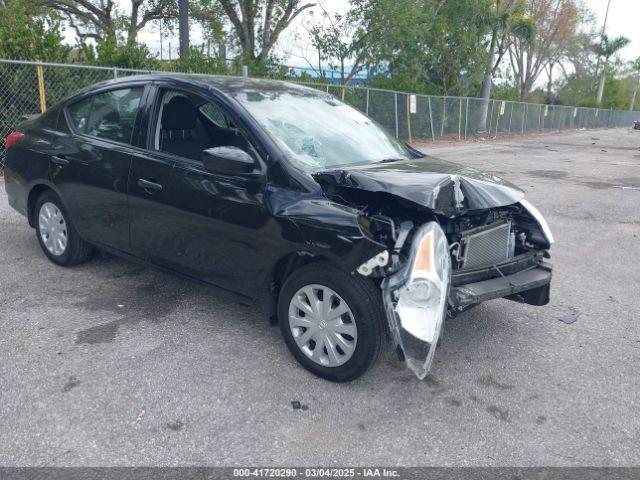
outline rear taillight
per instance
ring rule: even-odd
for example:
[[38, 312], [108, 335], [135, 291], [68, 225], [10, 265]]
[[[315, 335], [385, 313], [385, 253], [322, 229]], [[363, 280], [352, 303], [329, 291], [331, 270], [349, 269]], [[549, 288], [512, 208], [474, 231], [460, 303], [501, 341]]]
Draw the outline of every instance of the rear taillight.
[[20, 132], [14, 132], [7, 136], [7, 137], [5, 141], [5, 151], [9, 149], [13, 144], [20, 140], [24, 137], [24, 134]]

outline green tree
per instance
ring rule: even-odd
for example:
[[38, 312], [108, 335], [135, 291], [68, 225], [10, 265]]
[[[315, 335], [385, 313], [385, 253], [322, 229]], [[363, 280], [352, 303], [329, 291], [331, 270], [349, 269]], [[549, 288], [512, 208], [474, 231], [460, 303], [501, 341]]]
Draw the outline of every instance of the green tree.
[[0, 58], [6, 58], [26, 60], [36, 60], [56, 62], [63, 62], [67, 60], [71, 48], [62, 43], [63, 38], [60, 29], [60, 18], [54, 13], [44, 8], [34, 8], [24, 0], [7, 0], [0, 5]]
[[230, 24], [235, 37], [241, 49], [243, 60], [251, 66], [267, 63], [272, 53], [272, 49], [282, 33], [299, 14], [315, 5], [311, 3], [304, 3], [300, 0], [218, 0], [210, 6], [215, 6], [218, 2], [225, 16], [224, 21]]
[[550, 62], [557, 62], [568, 41], [577, 33], [581, 12], [577, 0], [526, 0], [526, 15], [535, 29], [535, 34], [528, 37], [513, 36], [509, 52], [510, 63], [513, 70], [521, 101], [527, 100], [540, 75], [548, 66]]
[[638, 77], [638, 81], [635, 85], [631, 99], [629, 110], [632, 111], [635, 109], [635, 105], [638, 92], [640, 88], [640, 57], [638, 57], [632, 65], [632, 71], [636, 73]]
[[136, 43], [130, 44], [124, 40], [118, 41], [115, 35], [110, 35], [94, 46], [86, 43], [80, 45], [81, 56], [81, 60], [92, 65], [137, 69], [159, 69], [159, 63], [145, 45]]
[[623, 36], [618, 37], [611, 39], [606, 35], [603, 35], [600, 43], [593, 46], [594, 52], [600, 57], [605, 59], [601, 70], [596, 102], [599, 106], [602, 102], [605, 84], [607, 75], [607, 71], [611, 57], [630, 43], [629, 39]]
[[150, 21], [164, 19], [175, 19], [177, 15], [177, 7], [176, 0], [130, 0], [128, 15], [118, 8], [119, 3], [113, 0], [35, 0], [35, 4], [47, 8], [54, 10], [65, 16], [70, 27], [75, 31], [80, 43], [86, 43], [87, 39], [100, 43], [124, 35], [128, 44], [133, 46], [137, 41], [137, 35]]
[[489, 28], [488, 56], [482, 84], [481, 97], [482, 101], [477, 130], [483, 133], [486, 129], [489, 103], [494, 76], [510, 46], [513, 38], [530, 39], [534, 36], [535, 26], [531, 20], [525, 17], [525, 3], [521, 0], [492, 0], [481, 7], [486, 11], [482, 14], [482, 18]]

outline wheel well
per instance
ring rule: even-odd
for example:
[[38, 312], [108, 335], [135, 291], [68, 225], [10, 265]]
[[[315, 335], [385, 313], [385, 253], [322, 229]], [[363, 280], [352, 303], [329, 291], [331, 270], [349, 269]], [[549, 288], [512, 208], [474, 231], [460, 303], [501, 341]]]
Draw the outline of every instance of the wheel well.
[[267, 288], [263, 291], [269, 292], [267, 298], [263, 299], [262, 304], [264, 312], [270, 323], [273, 325], [277, 324], [277, 303], [279, 294], [283, 286], [287, 279], [293, 272], [302, 267], [315, 262], [326, 260], [324, 257], [315, 255], [308, 252], [298, 251], [289, 254], [280, 259], [275, 265], [272, 271]]
[[47, 190], [51, 190], [51, 188], [46, 185], [42, 184], [38, 184], [33, 187], [29, 193], [27, 204], [28, 222], [31, 227], [35, 227], [35, 207], [37, 200], [42, 193]]

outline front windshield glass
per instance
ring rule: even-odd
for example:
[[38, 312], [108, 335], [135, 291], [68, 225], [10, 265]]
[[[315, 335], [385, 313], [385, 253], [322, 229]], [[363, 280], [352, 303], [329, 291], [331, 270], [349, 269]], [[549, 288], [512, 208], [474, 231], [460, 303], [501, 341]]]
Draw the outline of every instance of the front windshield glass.
[[293, 87], [289, 90], [238, 93], [236, 98], [270, 134], [279, 144], [296, 166], [308, 172], [315, 172], [343, 166], [368, 164], [387, 160], [406, 159], [409, 155], [402, 145], [371, 120], [354, 108], [343, 103], [331, 96]]

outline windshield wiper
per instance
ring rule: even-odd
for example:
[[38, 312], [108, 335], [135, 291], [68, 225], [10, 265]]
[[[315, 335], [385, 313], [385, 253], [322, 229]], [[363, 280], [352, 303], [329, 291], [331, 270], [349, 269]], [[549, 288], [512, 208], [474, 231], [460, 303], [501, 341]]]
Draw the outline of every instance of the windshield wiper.
[[384, 159], [377, 162], [375, 163], [391, 163], [406, 160], [405, 158], [386, 158], [388, 159]]

